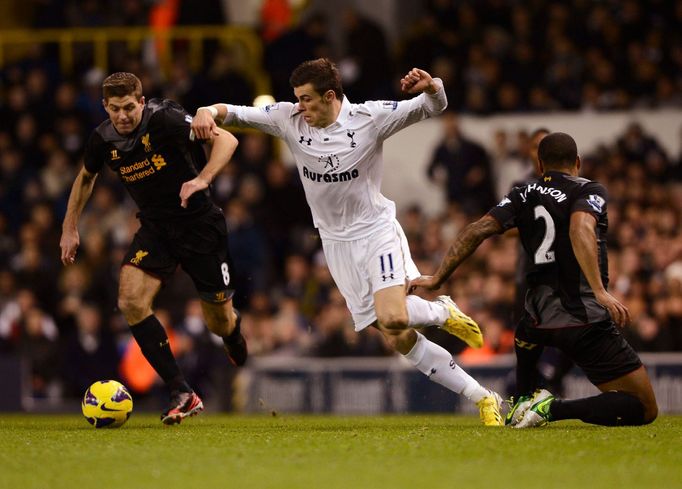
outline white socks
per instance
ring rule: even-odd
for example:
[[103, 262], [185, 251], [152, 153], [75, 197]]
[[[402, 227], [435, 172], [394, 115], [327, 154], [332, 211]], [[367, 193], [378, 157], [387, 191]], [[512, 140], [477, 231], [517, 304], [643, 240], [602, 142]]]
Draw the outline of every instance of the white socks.
[[406, 298], [406, 303], [408, 315], [408, 327], [421, 327], [433, 325], [441, 326], [449, 317], [449, 311], [442, 303], [428, 301], [415, 295], [408, 295]]
[[440, 346], [428, 340], [421, 334], [417, 332], [417, 341], [412, 349], [403, 356], [420, 371], [429, 377], [429, 379], [442, 385], [452, 391], [462, 395], [474, 402], [478, 402], [484, 397], [489, 395], [489, 391], [481, 386], [477, 381], [457, 365], [449, 352]]

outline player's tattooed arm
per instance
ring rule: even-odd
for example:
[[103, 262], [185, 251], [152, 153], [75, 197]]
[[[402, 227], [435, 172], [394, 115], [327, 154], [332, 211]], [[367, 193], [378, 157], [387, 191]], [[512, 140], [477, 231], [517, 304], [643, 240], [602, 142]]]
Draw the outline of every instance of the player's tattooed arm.
[[443, 260], [435, 276], [441, 285], [460, 264], [474, 252], [483, 241], [489, 237], [502, 231], [502, 227], [497, 220], [487, 215], [477, 221], [469, 224], [462, 231], [451, 246], [446, 256]]
[[490, 215], [486, 215], [480, 219], [466, 226], [454, 241], [435, 274], [432, 276], [422, 276], [410, 282], [410, 290], [418, 286], [424, 287], [431, 290], [438, 289], [462, 262], [472, 254], [484, 240], [493, 235], [500, 233], [503, 229], [500, 223]]

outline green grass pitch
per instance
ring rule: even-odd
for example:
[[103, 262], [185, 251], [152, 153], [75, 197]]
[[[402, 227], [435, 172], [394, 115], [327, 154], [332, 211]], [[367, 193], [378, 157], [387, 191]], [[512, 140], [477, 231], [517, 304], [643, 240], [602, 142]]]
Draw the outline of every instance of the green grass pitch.
[[438, 415], [430, 416], [324, 417], [318, 416], [236, 416], [203, 414], [172, 427], [163, 426], [154, 415], [134, 414], [123, 428], [94, 430], [81, 416], [4, 415], [0, 419], [0, 489], [115, 488], [128, 489], [147, 488], [259, 488], [392, 488], [428, 489], [445, 488], [682, 488], [682, 416], [663, 416], [650, 426], [627, 428], [605, 428], [564, 421], [541, 429], [525, 430], [481, 427], [476, 418]]

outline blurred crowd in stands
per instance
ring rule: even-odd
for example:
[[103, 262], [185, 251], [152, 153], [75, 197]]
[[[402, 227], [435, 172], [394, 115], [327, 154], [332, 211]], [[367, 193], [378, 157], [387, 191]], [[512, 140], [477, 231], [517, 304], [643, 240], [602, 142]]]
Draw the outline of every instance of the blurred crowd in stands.
[[[290, 70], [303, 60], [324, 54], [338, 60], [350, 100], [393, 98], [398, 74], [415, 65], [443, 78], [452, 110], [442, 117], [445, 135], [424, 172], [447, 188], [448, 210], [436, 218], [427, 216], [417, 207], [402, 209], [399, 216], [418, 266], [425, 274], [433, 271], [460, 228], [492, 206], [530, 166], [529, 127], [512, 134], [500, 130], [492, 141], [470, 142], [460, 132], [456, 112], [482, 114], [508, 112], [682, 106], [682, 2], [652, 1], [557, 2], [488, 0], [478, 2], [424, 1], [422, 12], [397, 46], [389, 46], [379, 25], [349, 8], [339, 13], [347, 40], [344, 52], [337, 52], [325, 36], [328, 19], [317, 13], [302, 12], [302, 22], [277, 29], [277, 12], [263, 11], [264, 70], [278, 99], [292, 99], [287, 80]], [[137, 225], [136, 209], [111, 171], [102, 171], [80, 223], [81, 246], [75, 266], [62, 267], [59, 258], [59, 239], [66, 203], [88, 133], [107, 116], [102, 110], [100, 85], [104, 74], [93, 68], [86, 49], [73, 76], [61, 74], [54, 46], [36, 45], [0, 71], [0, 354], [17, 353], [31, 361], [31, 386], [36, 397], [79, 396], [92, 380], [120, 376], [139, 394], [154, 388], [154, 372], [145, 372], [142, 357], [116, 305], [118, 268]], [[228, 221], [236, 304], [243, 312], [243, 326], [252, 355], [362, 356], [390, 354], [373, 328], [356, 335], [343, 299], [329, 275], [296, 171], [282, 163], [271, 139], [257, 132], [239, 133], [240, 145], [232, 164], [214, 181], [213, 194]], [[633, 321], [625, 333], [638, 351], [682, 351], [682, 162], [633, 122], [619, 139], [584, 156], [583, 175], [607, 184], [609, 192], [611, 290], [628, 305]], [[517, 244], [513, 234], [488, 241], [456, 274], [445, 290], [482, 325], [487, 344], [482, 351], [465, 350], [462, 343], [436, 330], [427, 333], [471, 362], [487, 362], [494, 354], [513, 352], [513, 318]], [[180, 101], [191, 114], [199, 106], [222, 100], [251, 105], [254, 84], [240, 71], [232, 53], [217, 46], [207, 50], [206, 69], [193, 74], [180, 47], [168, 74], [120, 46], [110, 46], [110, 71], [133, 71], [141, 77], [147, 99], [160, 95]], [[194, 385], [229, 373], [220, 340], [206, 332], [192, 283], [180, 272], [159, 294], [158, 317], [172, 333], [171, 341]], [[123, 2], [34, 0], [33, 27], [93, 26], [146, 24], [152, 2], [129, 0]], [[201, 24], [225, 20], [209, 10], [180, 8], [178, 22]], [[204, 2], [220, 10], [221, 2]]]

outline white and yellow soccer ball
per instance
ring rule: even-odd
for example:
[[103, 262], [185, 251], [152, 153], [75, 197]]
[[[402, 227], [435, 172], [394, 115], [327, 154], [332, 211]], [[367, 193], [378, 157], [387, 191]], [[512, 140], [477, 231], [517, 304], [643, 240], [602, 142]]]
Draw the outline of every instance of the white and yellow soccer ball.
[[87, 421], [96, 428], [112, 428], [119, 427], [125, 423], [132, 413], [133, 405], [132, 397], [124, 385], [114, 380], [102, 380], [94, 383], [88, 388], [84, 395], [81, 406], [83, 414]]

